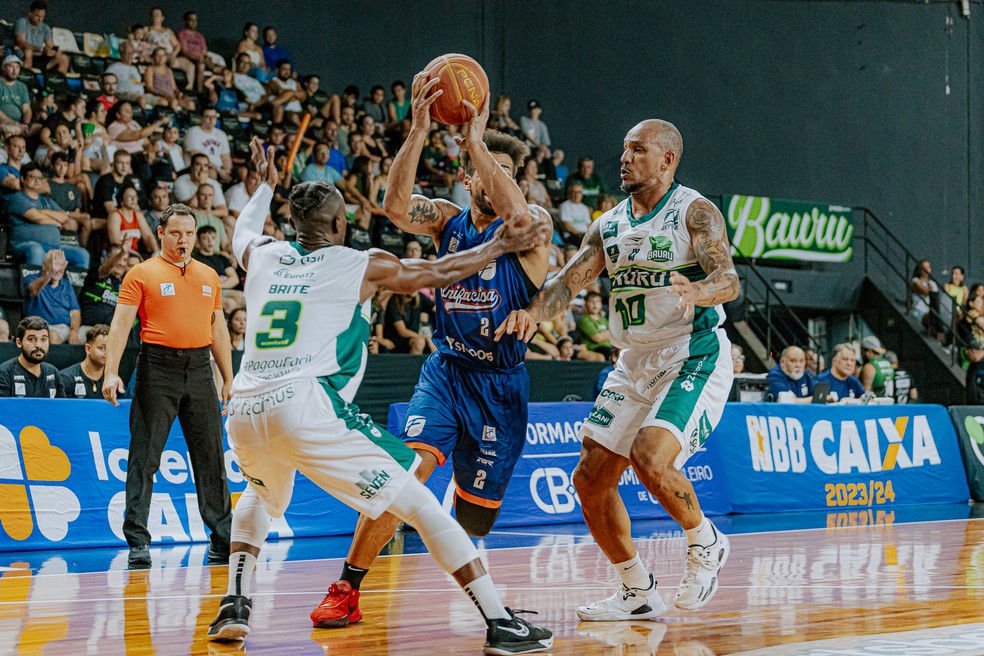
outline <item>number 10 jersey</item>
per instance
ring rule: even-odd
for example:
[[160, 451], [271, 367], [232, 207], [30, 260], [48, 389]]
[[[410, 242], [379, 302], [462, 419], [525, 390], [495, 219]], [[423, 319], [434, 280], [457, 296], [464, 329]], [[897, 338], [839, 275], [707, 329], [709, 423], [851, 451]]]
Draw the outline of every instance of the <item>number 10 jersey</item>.
[[307, 253], [295, 242], [276, 242], [254, 249], [250, 256], [245, 289], [247, 316], [244, 357], [231, 389], [234, 395], [257, 395], [296, 380], [318, 379], [332, 388], [348, 403], [352, 402], [364, 374], [370, 325], [369, 302], [360, 302], [361, 287], [368, 264], [368, 253], [334, 245]]
[[612, 344], [621, 348], [659, 349], [688, 335], [706, 333], [723, 324], [724, 313], [721, 307], [696, 307], [692, 319], [685, 321], [683, 311], [675, 309], [680, 298], [670, 286], [670, 273], [675, 270], [692, 281], [702, 280], [707, 276], [698, 262], [691, 243], [686, 218], [691, 203], [703, 197], [695, 190], [674, 183], [652, 211], [639, 219], [633, 218], [630, 197], [597, 219], [604, 246], [607, 270], [612, 280], [610, 299], [610, 328]]

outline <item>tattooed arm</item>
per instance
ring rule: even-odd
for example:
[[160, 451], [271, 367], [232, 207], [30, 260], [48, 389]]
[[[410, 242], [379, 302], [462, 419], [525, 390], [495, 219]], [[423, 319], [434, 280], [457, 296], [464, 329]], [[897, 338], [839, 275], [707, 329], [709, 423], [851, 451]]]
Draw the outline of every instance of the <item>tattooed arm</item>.
[[692, 243], [698, 262], [707, 275], [703, 281], [692, 282], [677, 272], [671, 273], [670, 280], [674, 290], [681, 297], [676, 309], [683, 310], [685, 319], [692, 318], [695, 306], [709, 307], [733, 300], [738, 296], [740, 289], [739, 279], [731, 256], [724, 218], [716, 206], [706, 199], [698, 199], [692, 203], [688, 210], [686, 220]]
[[457, 206], [445, 200], [431, 200], [423, 196], [412, 194], [418, 165], [430, 124], [429, 107], [441, 92], [432, 92], [438, 81], [436, 78], [428, 81], [426, 74], [420, 73], [414, 77], [412, 92], [412, 125], [406, 141], [395, 156], [388, 178], [388, 186], [384, 196], [382, 208], [384, 214], [399, 228], [413, 234], [430, 235], [438, 241], [446, 220], [461, 212]]
[[556, 316], [566, 310], [571, 300], [600, 274], [605, 266], [604, 247], [600, 232], [599, 222], [595, 221], [590, 226], [582, 241], [579, 251], [572, 257], [561, 271], [544, 286], [526, 309], [514, 311], [504, 320], [496, 330], [494, 340], [498, 341], [505, 334], [516, 334], [518, 338], [528, 342], [536, 332], [538, 323]]

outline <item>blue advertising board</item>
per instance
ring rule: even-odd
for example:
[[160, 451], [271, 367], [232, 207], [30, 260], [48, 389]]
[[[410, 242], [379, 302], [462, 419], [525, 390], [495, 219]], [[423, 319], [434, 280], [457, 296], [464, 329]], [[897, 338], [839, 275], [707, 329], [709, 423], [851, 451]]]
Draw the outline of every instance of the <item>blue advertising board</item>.
[[[497, 527], [522, 526], [582, 522], [583, 518], [578, 497], [571, 482], [571, 475], [578, 461], [581, 443], [577, 436], [578, 430], [592, 408], [592, 403], [531, 403], [524, 450], [506, 492], [501, 511], [496, 523]], [[707, 515], [719, 515], [731, 512], [722, 464], [712, 437], [684, 466], [683, 472], [693, 484], [702, 509]], [[641, 483], [630, 467], [623, 475], [618, 489], [632, 519], [665, 518], [669, 516]], [[450, 462], [436, 470], [426, 484], [449, 510], [453, 499], [452, 468]], [[407, 403], [391, 404], [387, 430], [399, 436], [404, 426]]]
[[[122, 530], [129, 437], [129, 400], [124, 400], [118, 408], [97, 400], [0, 399], [0, 551], [91, 546], [125, 546]], [[175, 543], [205, 541], [208, 533], [199, 513], [191, 463], [178, 421], [167, 440], [155, 481], [148, 525], [154, 543]], [[298, 474], [291, 504], [284, 517], [273, 521], [271, 537], [343, 535], [352, 533], [358, 514], [328, 496], [307, 479]], [[233, 453], [224, 442], [227, 479], [234, 501], [246, 487]]]
[[968, 500], [969, 493], [955, 431], [945, 407], [932, 405], [862, 406], [782, 405], [772, 404], [729, 404], [709, 442], [719, 453], [726, 464], [729, 495], [735, 511], [751, 513], [838, 508], [876, 508], [884, 506], [962, 502]]

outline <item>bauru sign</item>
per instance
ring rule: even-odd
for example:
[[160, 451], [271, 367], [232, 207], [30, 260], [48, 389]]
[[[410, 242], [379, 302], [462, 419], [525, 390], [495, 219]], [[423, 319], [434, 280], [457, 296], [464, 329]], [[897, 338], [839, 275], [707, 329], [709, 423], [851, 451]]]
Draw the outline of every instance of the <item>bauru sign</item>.
[[724, 195], [722, 211], [726, 219], [733, 255], [749, 258], [829, 262], [848, 262], [852, 256], [853, 220], [851, 208], [840, 206], [755, 196]]

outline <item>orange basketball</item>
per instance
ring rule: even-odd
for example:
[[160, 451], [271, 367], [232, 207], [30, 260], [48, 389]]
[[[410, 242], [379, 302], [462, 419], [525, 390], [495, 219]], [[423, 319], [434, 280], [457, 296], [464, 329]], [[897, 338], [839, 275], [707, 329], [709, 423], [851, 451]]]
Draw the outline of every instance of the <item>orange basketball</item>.
[[443, 90], [443, 94], [430, 106], [431, 117], [436, 121], [444, 124], [459, 125], [466, 123], [471, 118], [463, 103], [468, 102], [482, 112], [489, 89], [488, 76], [477, 61], [467, 55], [451, 53], [435, 58], [425, 69], [429, 79], [440, 78], [436, 89]]

